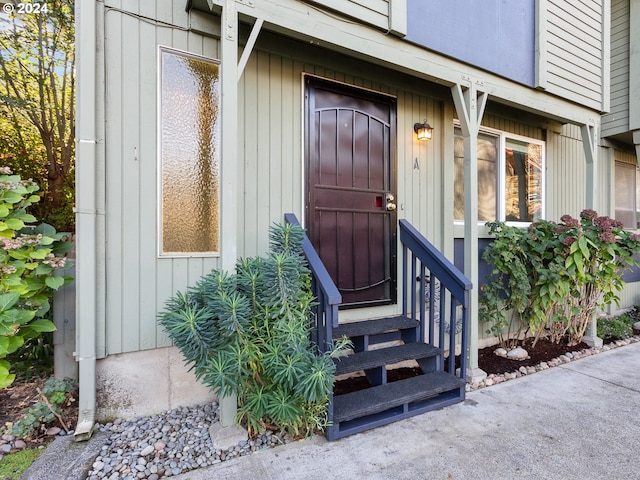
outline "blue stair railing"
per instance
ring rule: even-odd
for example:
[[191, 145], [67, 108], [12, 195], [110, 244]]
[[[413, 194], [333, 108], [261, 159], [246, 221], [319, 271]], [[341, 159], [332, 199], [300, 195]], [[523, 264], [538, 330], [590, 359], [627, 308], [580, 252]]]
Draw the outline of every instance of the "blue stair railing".
[[[458, 375], [461, 379], [465, 380], [468, 351], [469, 301], [472, 283], [420, 233], [406, 219], [399, 220], [400, 238], [402, 246], [402, 283], [403, 287], [402, 304], [402, 314], [420, 322], [419, 339], [441, 349], [441, 368], [455, 375], [455, 356], [457, 339], [460, 338], [460, 361]], [[446, 364], [444, 356], [445, 351], [450, 352]], [[445, 333], [449, 334], [448, 345], [445, 344]], [[436, 324], [439, 328], [436, 334]]]
[[[352, 339], [358, 339], [363, 345], [384, 342], [389, 338], [404, 340], [402, 345], [386, 348], [355, 350], [348, 364], [342, 369], [346, 373], [362, 370], [373, 376], [400, 360], [416, 359], [424, 375], [388, 383], [384, 374], [380, 373], [379, 381], [373, 381], [371, 389], [330, 396], [327, 412], [328, 423], [327, 438], [333, 440], [456, 403], [464, 400], [466, 368], [468, 352], [469, 292], [473, 284], [406, 220], [400, 220], [399, 228], [402, 251], [402, 315], [384, 319], [372, 319], [338, 325], [338, 308], [342, 300], [341, 295], [307, 236], [303, 240], [303, 249], [311, 274], [312, 291], [317, 300], [311, 336], [322, 352], [331, 349], [334, 334], [342, 333]], [[285, 220], [288, 224], [301, 225], [294, 214], [286, 213]], [[459, 369], [456, 373], [456, 346], [460, 349]], [[415, 357], [404, 357], [410, 350]], [[431, 344], [419, 346], [417, 342]]]
[[[332, 344], [332, 336], [333, 328], [338, 327], [338, 307], [342, 301], [342, 297], [309, 239], [305, 233], [302, 247], [312, 276], [311, 288], [313, 293], [317, 300], [317, 304], [314, 308], [315, 314], [315, 324], [312, 330], [312, 339], [319, 347], [323, 351], [330, 351]], [[294, 213], [287, 213], [284, 215], [286, 223], [301, 226], [298, 220]]]

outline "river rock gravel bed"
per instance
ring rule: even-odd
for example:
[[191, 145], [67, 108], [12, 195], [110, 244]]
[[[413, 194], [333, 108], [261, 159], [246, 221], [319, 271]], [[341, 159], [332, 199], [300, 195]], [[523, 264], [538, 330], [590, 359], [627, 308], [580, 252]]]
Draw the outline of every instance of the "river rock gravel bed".
[[212, 465], [251, 453], [260, 449], [272, 447], [289, 441], [287, 434], [268, 432], [256, 438], [242, 442], [226, 450], [214, 449], [209, 433], [209, 427], [218, 420], [218, 405], [213, 403], [194, 407], [183, 407], [152, 416], [129, 420], [118, 419], [111, 423], [97, 425], [98, 430], [109, 435], [86, 478], [87, 480], [108, 479], [112, 480], [119, 479], [133, 480], [140, 479], [156, 480], [173, 476], [198, 468]]

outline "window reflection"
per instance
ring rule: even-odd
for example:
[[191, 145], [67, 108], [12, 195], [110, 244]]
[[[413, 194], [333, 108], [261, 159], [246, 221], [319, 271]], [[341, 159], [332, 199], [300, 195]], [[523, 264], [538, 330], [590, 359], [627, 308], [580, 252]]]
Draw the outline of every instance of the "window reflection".
[[[483, 222], [496, 220], [498, 183], [497, 154], [497, 137], [480, 133], [478, 139], [478, 220]], [[461, 130], [456, 127], [455, 148], [455, 169], [454, 220], [464, 220], [464, 143]]]
[[511, 221], [530, 222], [540, 217], [542, 208], [542, 158], [540, 145], [514, 140], [507, 139], [505, 153], [505, 221]]
[[[543, 201], [543, 144], [510, 138], [508, 134], [493, 134], [481, 132], [478, 137], [478, 222], [484, 222], [498, 220], [520, 222], [530, 222], [542, 217]], [[464, 221], [464, 143], [461, 128], [455, 127], [454, 160], [454, 220]]]

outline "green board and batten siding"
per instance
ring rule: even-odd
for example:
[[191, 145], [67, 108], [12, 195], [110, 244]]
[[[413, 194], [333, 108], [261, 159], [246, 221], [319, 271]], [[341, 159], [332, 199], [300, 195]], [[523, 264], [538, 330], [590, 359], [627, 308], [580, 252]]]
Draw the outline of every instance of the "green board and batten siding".
[[[240, 256], [262, 254], [267, 248], [267, 229], [273, 221], [282, 221], [282, 212], [293, 211], [302, 217], [304, 209], [303, 113], [304, 109], [303, 74], [311, 74], [396, 96], [397, 100], [397, 165], [399, 217], [408, 219], [451, 259], [453, 251], [453, 171], [446, 166], [453, 160], [453, 119], [455, 115], [449, 89], [351, 58], [262, 31], [238, 85], [238, 128], [242, 133], [238, 144], [237, 251]], [[158, 155], [157, 150], [157, 53], [159, 45], [219, 59], [219, 17], [184, 10], [184, 1], [143, 2], [107, 0], [105, 19], [107, 80], [106, 99], [107, 176], [106, 245], [107, 290], [105, 355], [168, 346], [170, 342], [155, 320], [166, 299], [220, 265], [219, 257], [157, 258]], [[555, 219], [565, 213], [578, 214], [583, 207], [585, 159], [579, 128], [568, 126], [545, 130], [488, 110], [482, 124], [493, 128], [546, 141], [546, 218]], [[435, 127], [433, 140], [425, 144], [415, 141], [413, 123], [426, 119]], [[610, 195], [609, 187], [600, 183], [602, 195]], [[175, 25], [157, 24], [136, 15]]]
[[[170, 345], [170, 341], [157, 325], [156, 315], [162, 308], [166, 299], [218, 265], [218, 258], [192, 258], [158, 259], [157, 254], [157, 81], [157, 46], [163, 45], [213, 58], [219, 57], [217, 40], [186, 31], [188, 20], [183, 1], [159, 2], [105, 1], [105, 20], [107, 80], [106, 97], [106, 161], [107, 167], [106, 252], [107, 289], [106, 310], [106, 354], [135, 351]], [[179, 28], [171, 28], [138, 18], [138, 15], [175, 25]]]
[[[104, 351], [106, 355], [168, 346], [171, 342], [158, 326], [156, 319], [167, 298], [193, 284], [204, 274], [220, 265], [220, 258], [157, 258], [158, 157], [157, 152], [157, 50], [160, 45], [216, 59], [220, 57], [218, 39], [187, 30], [190, 22], [182, 1], [175, 0], [170, 8], [169, 3], [105, 2], [105, 20], [107, 79], [106, 99], [107, 171], [107, 267], [106, 343]], [[266, 35], [269, 51], [269, 34], [261, 34], [257, 47], [251, 55], [239, 84], [239, 127], [245, 137], [238, 145], [238, 256], [262, 254], [267, 248], [267, 229], [272, 222], [281, 220], [284, 211], [303, 212], [303, 73], [316, 75], [397, 96], [399, 108], [398, 121], [398, 188], [406, 216], [438, 245], [442, 244], [442, 216], [434, 215], [428, 205], [441, 204], [442, 186], [440, 182], [442, 163], [434, 161], [442, 147], [442, 135], [425, 145], [414, 141], [413, 123], [426, 117], [442, 133], [443, 102], [418, 93], [422, 89], [429, 93], [426, 82], [411, 80], [413, 91], [397, 88], [407, 79], [387, 71], [388, 85], [371, 82], [379, 67], [353, 66], [353, 62], [335, 55], [318, 56], [316, 51], [301, 52], [296, 59], [259, 49], [260, 39]], [[193, 12], [199, 31], [220, 32], [216, 17]], [[147, 20], [137, 15], [176, 25], [173, 29]], [[441, 96], [447, 91], [435, 86]]]

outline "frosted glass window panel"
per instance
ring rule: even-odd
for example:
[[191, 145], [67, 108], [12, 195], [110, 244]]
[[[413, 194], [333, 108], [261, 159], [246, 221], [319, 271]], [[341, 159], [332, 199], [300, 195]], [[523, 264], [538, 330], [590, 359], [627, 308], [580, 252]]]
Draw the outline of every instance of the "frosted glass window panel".
[[220, 214], [219, 195], [220, 183], [219, 150], [220, 97], [219, 64], [214, 61], [162, 49], [161, 54], [160, 118], [161, 190], [161, 255], [215, 254], [219, 252], [219, 220]]

